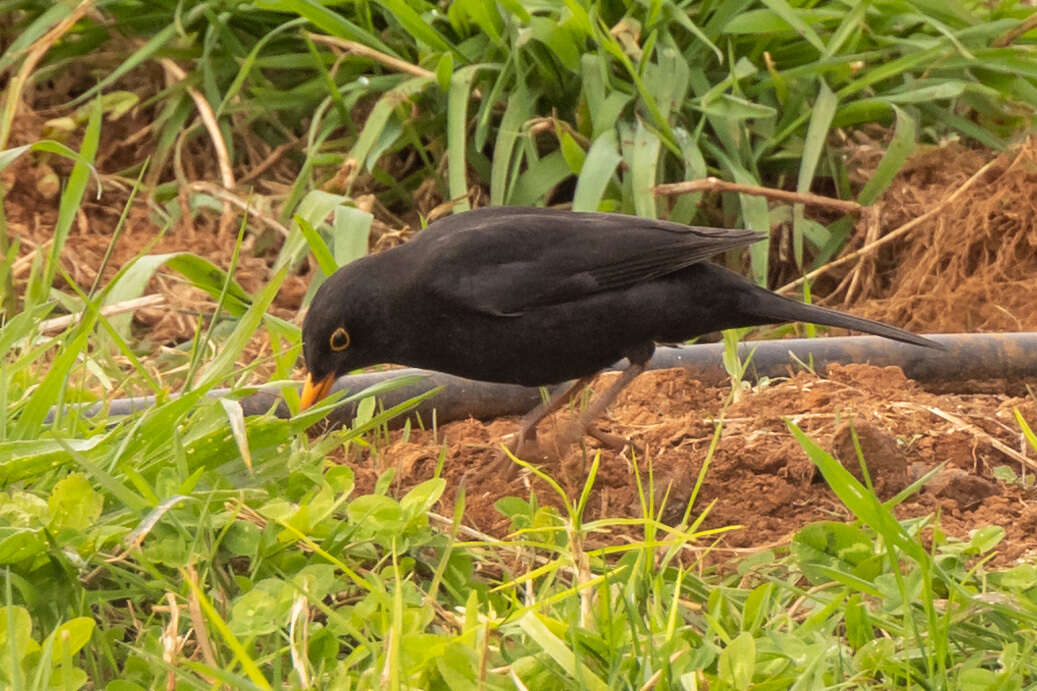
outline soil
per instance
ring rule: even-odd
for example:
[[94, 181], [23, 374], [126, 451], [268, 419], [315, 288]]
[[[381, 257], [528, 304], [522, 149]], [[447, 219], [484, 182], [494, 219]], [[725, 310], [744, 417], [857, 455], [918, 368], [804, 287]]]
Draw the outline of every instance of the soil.
[[[600, 453], [600, 465], [587, 506], [585, 520], [644, 516], [635, 472], [639, 475], [662, 522], [678, 524], [690, 502], [703, 464], [710, 462], [692, 506], [692, 515], [707, 514], [699, 529], [738, 527], [697, 541], [715, 557], [781, 545], [808, 521], [853, 519], [819, 476], [786, 425], [793, 422], [864, 480], [857, 446], [879, 497], [888, 498], [942, 463], [943, 469], [895, 508], [899, 517], [935, 515], [943, 532], [963, 538], [977, 528], [995, 523], [1007, 532], [993, 563], [1008, 564], [1037, 555], [1037, 452], [1023, 439], [1014, 410], [1037, 430], [1037, 396], [1011, 397], [995, 382], [981, 382], [951, 394], [926, 391], [895, 369], [845, 364], [822, 376], [804, 371], [750, 388], [706, 387], [679, 370], [649, 372], [638, 377], [607, 414], [600, 427], [631, 442], [624, 450], [604, 448], [590, 437], [542, 462], [573, 502], [580, 496], [594, 455]], [[923, 332], [1037, 330], [1037, 144], [1027, 142], [1003, 155], [952, 144], [918, 154], [898, 177], [879, 204], [879, 214], [861, 220], [856, 247], [930, 211], [932, 215], [898, 240], [815, 283], [823, 302]], [[355, 446], [335, 459], [355, 467], [361, 490], [369, 490], [380, 473], [392, 467], [398, 494], [434, 475], [444, 448], [443, 474], [449, 487], [436, 511], [450, 517], [462, 481], [466, 497], [464, 520], [466, 528], [500, 538], [512, 528], [495, 505], [502, 497], [535, 495], [540, 503], [560, 507], [563, 500], [537, 476], [501, 461], [500, 442], [515, 429], [516, 420], [457, 421], [432, 431], [397, 431], [364, 451]], [[62, 266], [80, 287], [89, 287], [103, 265], [102, 281], [161, 235], [148, 252], [189, 251], [229, 267], [237, 225], [228, 228], [213, 214], [199, 213], [161, 229], [151, 208], [141, 203], [133, 205], [109, 263], [102, 262], [127, 197], [126, 186], [108, 185], [99, 199], [90, 191], [64, 249]], [[36, 254], [47, 252], [57, 213], [57, 191], [52, 175], [68, 173], [65, 162], [27, 155], [2, 173], [8, 229], [20, 245], [15, 284], [24, 283]], [[134, 319], [135, 332], [156, 350], [191, 339], [198, 322], [215, 308], [212, 299], [164, 272], [148, 288], [166, 297], [166, 307], [139, 310]], [[250, 291], [267, 281], [278, 245], [249, 235], [234, 275]], [[124, 146], [142, 122], [107, 123], [98, 166], [101, 171], [123, 169], [136, 159]], [[272, 310], [280, 316], [295, 320], [312, 268], [306, 264], [288, 279]], [[398, 242], [410, 232], [405, 223], [374, 206], [381, 229], [375, 247]], [[19, 117], [9, 146], [37, 140], [45, 117], [30, 113]], [[218, 179], [206, 152], [199, 149], [184, 168], [190, 179]], [[573, 413], [564, 411], [545, 422], [541, 448], [552, 449], [551, 437]], [[275, 165], [266, 168], [258, 189], [273, 189], [292, 177]], [[953, 191], [990, 160], [996, 162], [967, 194], [952, 199]], [[638, 531], [616, 528], [591, 538], [599, 543], [621, 541]], [[848, 156], [867, 169], [870, 149], [862, 144]], [[252, 359], [267, 346], [258, 342], [247, 356]], [[594, 386], [600, 391], [612, 375], [602, 375]]]
[[[692, 517], [708, 512], [700, 530], [738, 526], [720, 537], [705, 535], [697, 544], [717, 555], [785, 544], [794, 532], [810, 521], [853, 519], [822, 479], [786, 425], [792, 421], [860, 478], [862, 474], [851, 431], [855, 429], [870, 480], [881, 498], [888, 499], [931, 470], [945, 464], [921, 489], [896, 507], [899, 518], [938, 514], [942, 531], [963, 539], [975, 528], [996, 523], [1007, 531], [994, 564], [1037, 557], [1037, 492], [1032, 487], [1037, 455], [1023, 444], [1012, 410], [1017, 408], [1032, 427], [1037, 420], [1037, 401], [996, 394], [931, 394], [919, 388], [896, 367], [834, 366], [825, 378], [807, 371], [743, 391], [726, 406], [732, 388], [702, 386], [681, 370], [650, 371], [637, 378], [611, 408], [601, 428], [631, 441], [623, 451], [604, 447], [590, 438], [538, 463], [564, 489], [570, 504], [579, 500], [593, 457], [600, 452], [600, 464], [583, 520], [645, 516], [636, 472], [644, 488], [653, 487], [656, 515], [670, 526], [681, 522], [704, 462], [711, 462], [692, 508]], [[465, 524], [482, 533], [501, 538], [510, 531], [509, 520], [493, 506], [502, 496], [537, 497], [538, 502], [565, 511], [561, 498], [531, 472], [502, 463], [501, 441], [516, 428], [515, 420], [465, 421], [446, 424], [435, 431], [396, 432], [374, 452], [356, 452], [339, 459], [356, 467], [361, 489], [370, 489], [382, 471], [394, 469], [394, 491], [401, 493], [434, 475], [444, 446], [446, 451], [442, 474], [449, 487], [437, 511], [451, 517], [458, 487], [465, 486]], [[576, 412], [564, 411], [545, 422], [540, 447], [552, 449], [551, 434], [564, 429]], [[591, 544], [637, 536], [639, 530], [615, 528], [590, 540]], [[1008, 483], [995, 480], [994, 470], [1008, 466], [1018, 479]], [[993, 439], [1026, 458], [1025, 464], [994, 447]], [[594, 387], [601, 391], [615, 374], [600, 376]], [[721, 432], [711, 458], [709, 448], [719, 425]]]

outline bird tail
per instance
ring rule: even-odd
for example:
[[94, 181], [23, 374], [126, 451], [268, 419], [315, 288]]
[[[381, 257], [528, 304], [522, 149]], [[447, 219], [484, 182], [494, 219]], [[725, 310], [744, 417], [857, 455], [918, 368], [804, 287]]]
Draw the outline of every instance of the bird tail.
[[799, 321], [854, 330], [928, 348], [944, 349], [941, 344], [910, 332], [884, 323], [854, 316], [828, 308], [807, 304], [782, 296], [758, 287], [745, 307], [747, 311], [769, 323]]

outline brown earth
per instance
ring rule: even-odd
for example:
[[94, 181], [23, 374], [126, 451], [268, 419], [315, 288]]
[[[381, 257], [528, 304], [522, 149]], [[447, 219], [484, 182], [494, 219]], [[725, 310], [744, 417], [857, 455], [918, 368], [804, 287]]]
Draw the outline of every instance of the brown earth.
[[[962, 538], [975, 528], [995, 523], [1007, 530], [996, 561], [1006, 564], [1037, 553], [1037, 493], [1032, 489], [1037, 453], [1023, 440], [1013, 409], [1037, 429], [1037, 397], [1014, 398], [1000, 392], [996, 382], [978, 382], [951, 395], [926, 392], [894, 368], [846, 365], [822, 377], [804, 372], [731, 395], [731, 388], [704, 387], [679, 371], [649, 372], [638, 378], [609, 412], [603, 428], [630, 440], [637, 451], [604, 449], [585, 518], [643, 516], [634, 470], [654, 489], [656, 512], [669, 524], [681, 520], [704, 462], [711, 460], [692, 508], [693, 516], [709, 509], [702, 528], [741, 527], [698, 542], [720, 554], [780, 544], [805, 523], [821, 519], [848, 520], [851, 516], [821, 480], [786, 426], [786, 419], [797, 424], [862, 478], [852, 434], [855, 429], [872, 484], [883, 499], [895, 494], [913, 479], [944, 462], [945, 470], [897, 508], [899, 517], [936, 515], [943, 531]], [[827, 303], [923, 332], [1037, 330], [1037, 145], [1027, 142], [1000, 157], [954, 144], [921, 152], [903, 171], [880, 202], [878, 214], [861, 220], [855, 248], [931, 211], [931, 216], [894, 242], [815, 283]], [[363, 490], [386, 468], [395, 469], [394, 490], [400, 492], [432, 476], [445, 446], [444, 472], [449, 488], [437, 511], [448, 516], [462, 479], [466, 492], [465, 526], [498, 537], [509, 532], [508, 520], [494, 506], [502, 496], [536, 497], [542, 503], [560, 507], [559, 496], [527, 471], [500, 472], [499, 441], [514, 429], [514, 419], [486, 423], [470, 420], [446, 424], [434, 432], [396, 432], [372, 451], [353, 449], [337, 460], [354, 465]], [[67, 173], [66, 163], [28, 155], [3, 173], [6, 220], [21, 249], [14, 277], [23, 284], [36, 254], [47, 251], [58, 208], [53, 172]], [[90, 192], [64, 249], [62, 266], [81, 287], [93, 283], [127, 196], [126, 186], [114, 184], [98, 200]], [[136, 313], [136, 334], [158, 347], [190, 339], [199, 317], [212, 314], [213, 300], [165, 272], [149, 288], [165, 296], [168, 306]], [[203, 213], [172, 224], [148, 252], [191, 251], [227, 268], [236, 230]], [[105, 279], [160, 234], [153, 208], [136, 204], [101, 276]], [[597, 443], [589, 440], [544, 466], [575, 502], [583, 487]], [[235, 276], [252, 291], [267, 281], [277, 245], [261, 248], [268, 239], [248, 236]], [[121, 143], [132, 139], [141, 121], [107, 126], [100, 159], [125, 168], [134, 158]], [[309, 279], [309, 266], [288, 280], [273, 310], [294, 319]], [[189, 179], [218, 179], [202, 147], [185, 167]], [[10, 145], [35, 140], [43, 117], [21, 116]], [[409, 232], [397, 218], [377, 213], [389, 245]], [[273, 189], [292, 177], [273, 165], [259, 188]], [[995, 161], [964, 195], [953, 192], [989, 161]], [[620, 541], [637, 532], [617, 529], [594, 537], [597, 542]], [[865, 171], [875, 152], [863, 145], [851, 151]], [[719, 425], [720, 433], [712, 457], [708, 451]], [[1007, 481], [1006, 466], [1018, 479]]]
[[[608, 413], [603, 429], [633, 442], [623, 453], [603, 447], [591, 439], [539, 465], [563, 487], [570, 503], [578, 501], [594, 454], [601, 453], [600, 465], [583, 520], [645, 516], [635, 472], [640, 473], [643, 487], [654, 486], [656, 516], [675, 526], [683, 516], [718, 426], [721, 432], [692, 511], [692, 518], [709, 508], [701, 529], [740, 526], [720, 538], [720, 552], [782, 544], [805, 523], [820, 520], [852, 520], [852, 516], [824, 483], [785, 423], [795, 423], [860, 477], [861, 472], [850, 429], [856, 430], [869, 476], [880, 497], [887, 499], [942, 462], [945, 468], [896, 509], [900, 518], [938, 514], [942, 530], [961, 539], [975, 528], [996, 523], [1007, 531], [996, 560], [999, 564], [1037, 556], [1037, 494], [1032, 487], [1037, 461], [1034, 449], [1026, 449], [1013, 415], [1015, 407], [1032, 426], [1037, 422], [1037, 400], [993, 394], [929, 394], [907, 379], [897, 367], [835, 366], [826, 378], [807, 372], [741, 392], [736, 402], [725, 405], [732, 389], [702, 386], [681, 370], [651, 371], [638, 377]], [[342, 460], [356, 468], [362, 489], [370, 489], [382, 471], [394, 469], [394, 489], [401, 494], [434, 474], [444, 447], [446, 451], [442, 474], [450, 486], [437, 511], [452, 516], [456, 488], [465, 483], [466, 526], [500, 538], [509, 531], [509, 520], [493, 506], [502, 497], [536, 495], [539, 502], [565, 511], [560, 498], [546, 483], [516, 466], [502, 471], [500, 441], [515, 430], [515, 421], [480, 422], [469, 420], [449, 423], [433, 431], [396, 432], [374, 452], [355, 451]], [[604, 543], [639, 534], [637, 529], [614, 529], [591, 540]], [[542, 438], [568, 421], [574, 413], [565, 411], [548, 420]], [[1010, 467], [1019, 479], [1011, 484], [994, 480], [994, 468]], [[715, 535], [700, 539], [701, 549], [713, 546]], [[599, 391], [616, 374], [599, 377]]]

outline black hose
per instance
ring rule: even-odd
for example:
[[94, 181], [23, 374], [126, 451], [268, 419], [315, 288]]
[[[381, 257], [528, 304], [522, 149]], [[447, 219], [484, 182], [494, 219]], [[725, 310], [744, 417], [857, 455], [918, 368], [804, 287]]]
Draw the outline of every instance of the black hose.
[[[737, 351], [743, 361], [752, 354], [747, 379], [784, 377], [806, 364], [823, 375], [831, 364], [863, 363], [900, 367], [906, 376], [929, 386], [1002, 379], [1017, 384], [1027, 380], [1037, 380], [1037, 332], [985, 334], [949, 334], [928, 336], [945, 347], [943, 351], [901, 343], [874, 336], [862, 336], [742, 342]], [[435, 416], [438, 423], [470, 417], [482, 419], [526, 413], [540, 401], [539, 388], [475, 381], [433, 371], [413, 369], [397, 369], [344, 376], [338, 380], [331, 391], [345, 389], [356, 392], [389, 379], [405, 375], [422, 375], [421, 381], [383, 393], [379, 399], [386, 409], [442, 385], [444, 390], [422, 403], [414, 410], [427, 426]], [[708, 385], [720, 384], [730, 379], [722, 365], [723, 343], [658, 348], [648, 365], [649, 369], [684, 368], [691, 377]], [[289, 413], [279, 394], [280, 388], [261, 387], [257, 393], [238, 399], [246, 415], [262, 414], [273, 409], [278, 416], [287, 417]], [[152, 395], [86, 405], [79, 413], [89, 418], [106, 410], [109, 416], [127, 415], [155, 404]], [[326, 419], [330, 425], [348, 424], [355, 415], [356, 401], [340, 404]], [[209, 395], [215, 397], [226, 396], [231, 390], [215, 389]], [[46, 420], [53, 421], [53, 408]]]

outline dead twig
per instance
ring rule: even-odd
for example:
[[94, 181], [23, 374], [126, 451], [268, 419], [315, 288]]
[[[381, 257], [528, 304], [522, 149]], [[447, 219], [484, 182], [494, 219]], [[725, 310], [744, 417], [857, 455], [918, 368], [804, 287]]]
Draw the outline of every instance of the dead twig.
[[[236, 185], [231, 165], [229, 152], [221, 132], [214, 112], [205, 97], [197, 89], [187, 86], [186, 90], [194, 102], [215, 149], [223, 187], [227, 189], [233, 189]], [[167, 73], [175, 81], [184, 81], [187, 76], [186, 72], [170, 58], [163, 58], [159, 61]]]
[[356, 42], [331, 36], [312, 33], [307, 33], [307, 37], [315, 42], [324, 44], [339, 48], [356, 55], [369, 58], [395, 71], [430, 79], [435, 77], [434, 73], [421, 67]]
[[[117, 315], [135, 311], [142, 308], [159, 306], [165, 303], [165, 296], [158, 294], [153, 294], [131, 299], [100, 308], [99, 313], [106, 318]], [[45, 333], [58, 333], [79, 320], [84, 316], [85, 312], [77, 313], [53, 318], [43, 321], [40, 325], [40, 332]]]
[[[202, 93], [193, 87], [187, 86], [186, 90], [192, 99], [213, 144], [215, 151], [222, 184], [225, 189], [233, 190], [236, 185], [228, 148], [219, 127], [214, 111]], [[160, 63], [172, 81], [184, 81], [188, 74], [170, 58], [160, 58]], [[230, 207], [225, 204], [220, 222], [220, 228], [221, 232], [230, 227], [233, 219]], [[190, 216], [184, 216], [185, 220]]]
[[865, 207], [854, 201], [837, 199], [811, 193], [800, 193], [777, 189], [728, 182], [714, 177], [658, 185], [653, 188], [653, 193], [657, 196], [675, 196], [699, 191], [730, 192], [760, 196], [777, 201], [792, 203], [800, 203], [811, 206], [829, 208], [843, 213], [854, 214], [860, 213]]
[[273, 217], [256, 206], [242, 199], [234, 193], [209, 182], [199, 181], [186, 184], [185, 190], [192, 192], [202, 192], [218, 198], [225, 203], [236, 207], [250, 216], [260, 221], [285, 237], [289, 235], [289, 229], [282, 224]]
[[50, 249], [53, 239], [49, 239], [41, 244], [36, 244], [27, 238], [19, 238], [18, 241], [22, 244], [32, 245], [33, 249], [29, 253], [19, 258], [12, 264], [11, 273], [13, 277], [20, 278], [23, 274], [29, 270], [32, 264], [38, 257], [42, 260]]
[[1015, 27], [1009, 30], [992, 42], [992, 47], [1005, 47], [1012, 43], [1018, 37], [1037, 27], [1037, 13], [1034, 13]]
[[242, 185], [253, 180], [263, 173], [278, 161], [283, 154], [299, 146], [300, 142], [300, 137], [287, 141], [278, 146], [265, 157], [258, 165], [243, 176], [239, 181]]
[[[862, 299], [867, 296], [867, 288], [871, 283], [876, 271], [876, 262], [873, 254], [864, 258], [855, 266], [850, 275], [851, 279], [844, 300], [844, 305], [850, 305], [858, 296]], [[877, 204], [869, 208], [864, 217], [866, 226], [865, 245], [880, 239], [880, 206]]]

